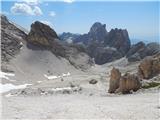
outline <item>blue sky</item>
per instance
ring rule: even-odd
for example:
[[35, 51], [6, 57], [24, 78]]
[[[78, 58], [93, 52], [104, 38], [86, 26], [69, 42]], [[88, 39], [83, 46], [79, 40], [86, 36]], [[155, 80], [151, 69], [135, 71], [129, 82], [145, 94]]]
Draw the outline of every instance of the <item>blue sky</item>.
[[158, 41], [159, 37], [159, 2], [153, 1], [155, 2], [143, 2], [145, 1], [137, 2], [122, 2], [100, 1], [102, 2], [90, 1], [86, 2], [73, 0], [75, 1], [73, 3], [72, 0], [61, 0], [60, 2], [56, 1], [48, 1], [28, 0], [26, 3], [26, 0], [12, 1], [5, 1], [7, 0], [1, 2], [1, 11], [11, 20], [25, 28], [30, 29], [30, 24], [37, 20], [48, 24], [58, 33], [66, 32], [79, 33], [87, 33], [93, 23], [97, 21], [107, 25], [106, 26], [107, 31], [110, 31], [111, 28], [118, 28], [127, 29], [129, 33], [130, 38], [143, 40], [150, 41]]

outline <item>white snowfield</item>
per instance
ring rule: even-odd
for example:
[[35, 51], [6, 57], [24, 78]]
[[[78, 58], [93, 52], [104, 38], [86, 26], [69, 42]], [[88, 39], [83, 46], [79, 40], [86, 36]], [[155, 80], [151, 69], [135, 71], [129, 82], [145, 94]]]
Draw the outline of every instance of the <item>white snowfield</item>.
[[15, 89], [23, 89], [27, 87], [28, 85], [32, 85], [30, 84], [17, 85], [9, 84], [11, 83], [7, 84], [1, 84], [0, 82], [0, 93], [8, 92], [9, 91]]
[[[16, 85], [14, 85], [10, 83], [4, 84], [0, 83], [0, 93], [8, 92], [8, 91], [16, 89], [23, 89], [27, 87], [28, 85], [32, 85], [30, 84]], [[11, 80], [9, 81], [14, 81], [16, 80], [12, 80], [8, 77], [13, 77], [16, 75], [12, 73], [7, 73], [0, 71], [0, 78], [2, 79]]]

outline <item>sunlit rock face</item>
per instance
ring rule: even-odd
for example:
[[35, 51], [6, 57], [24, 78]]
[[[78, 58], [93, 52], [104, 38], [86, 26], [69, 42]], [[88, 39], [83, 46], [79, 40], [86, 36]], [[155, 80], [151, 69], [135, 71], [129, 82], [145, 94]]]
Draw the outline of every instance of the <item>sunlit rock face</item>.
[[31, 25], [31, 29], [29, 33], [27, 38], [29, 43], [30, 42], [33, 44], [38, 44], [44, 46], [52, 46], [55, 40], [59, 38], [58, 37], [55, 31], [49, 27], [49, 26], [38, 21], [37, 21]]
[[141, 77], [139, 78], [145, 79], [149, 79], [159, 74], [160, 74], [160, 54], [157, 54], [157, 55], [150, 57], [146, 57], [140, 64], [138, 68], [138, 75]]

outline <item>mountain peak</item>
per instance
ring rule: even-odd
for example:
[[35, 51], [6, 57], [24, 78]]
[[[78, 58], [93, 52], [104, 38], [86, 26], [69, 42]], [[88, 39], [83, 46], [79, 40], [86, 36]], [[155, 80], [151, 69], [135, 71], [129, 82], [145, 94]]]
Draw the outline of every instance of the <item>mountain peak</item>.
[[106, 24], [103, 24], [99, 22], [95, 22], [92, 26], [90, 30], [90, 33], [94, 32], [93, 33], [101, 31], [107, 32], [106, 29]]
[[58, 37], [55, 31], [47, 25], [42, 23], [38, 21], [34, 21], [36, 22], [32, 23], [30, 33], [29, 31], [28, 37], [28, 41], [33, 44], [38, 44], [44, 46], [51, 46], [53, 41], [56, 39], [58, 39]]

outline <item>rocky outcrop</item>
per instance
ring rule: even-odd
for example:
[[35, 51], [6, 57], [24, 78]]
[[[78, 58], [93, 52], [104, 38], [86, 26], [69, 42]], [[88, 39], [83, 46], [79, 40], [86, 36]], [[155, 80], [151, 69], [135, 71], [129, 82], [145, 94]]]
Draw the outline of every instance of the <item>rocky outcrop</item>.
[[27, 37], [28, 44], [30, 44], [41, 47], [45, 48], [50, 50], [57, 56], [65, 57], [65, 51], [66, 53], [65, 49], [66, 49], [64, 45], [57, 39], [59, 39], [55, 31], [47, 25], [42, 23], [38, 21], [37, 21], [31, 25], [31, 29]]
[[160, 54], [158, 54], [152, 57], [151, 56], [144, 59], [140, 64], [138, 68], [138, 75], [143, 79], [149, 79], [157, 75], [158, 74], [160, 74]]
[[126, 73], [125, 75], [121, 76], [121, 72], [118, 69], [114, 68], [111, 71], [110, 81], [109, 84], [109, 88], [108, 92], [111, 93], [124, 93], [122, 94], [128, 93], [132, 91], [138, 91], [136, 90], [140, 89], [141, 86], [140, 79], [139, 77], [133, 74]]
[[133, 74], [126, 73], [125, 75], [121, 77], [119, 84], [119, 88], [114, 92], [118, 93], [120, 93], [118, 92], [125, 94], [126, 93], [130, 93], [133, 89], [134, 92], [141, 88], [141, 85], [139, 77]]
[[[37, 47], [37, 46], [42, 49], [46, 49], [51, 51], [52, 53], [58, 57], [63, 57], [67, 59], [74, 67], [79, 68], [84, 70], [88, 68], [92, 65], [92, 59], [83, 51], [83, 47], [82, 47], [75, 45], [70, 45], [59, 40], [59, 39], [55, 31], [47, 25], [37, 21], [31, 25], [31, 30], [28, 35], [27, 37], [28, 45], [29, 46], [33, 45]], [[32, 46], [31, 48], [33, 48]]]
[[150, 56], [154, 55], [158, 53], [160, 53], [160, 45], [157, 43], [153, 42], [146, 45], [144, 44], [146, 43], [140, 42], [132, 46], [128, 53], [126, 54], [126, 58], [127, 57], [129, 62], [132, 62], [139, 61], [146, 57], [146, 56]]
[[110, 93], [114, 93], [116, 90], [117, 89], [119, 88], [119, 84], [121, 76], [121, 74], [119, 70], [115, 68], [114, 67], [111, 71], [110, 80], [109, 84], [109, 88], [108, 92]]
[[53, 45], [56, 40], [57, 38], [58, 40], [58, 37], [55, 31], [49, 27], [49, 26], [42, 23], [38, 21], [34, 22], [31, 26], [31, 29], [29, 33], [27, 38], [28, 42], [31, 42], [32, 44], [46, 46], [48, 47]]
[[1, 55], [2, 63], [4, 62], [8, 62], [9, 60], [13, 58], [19, 53], [23, 43], [25, 40], [27, 35], [21, 30], [10, 22], [9, 21], [6, 16], [2, 15], [1, 16]]

